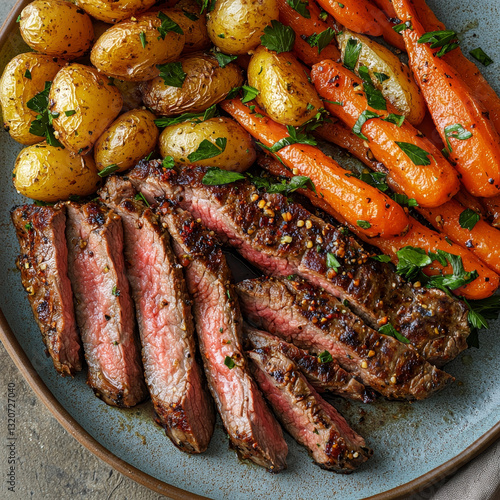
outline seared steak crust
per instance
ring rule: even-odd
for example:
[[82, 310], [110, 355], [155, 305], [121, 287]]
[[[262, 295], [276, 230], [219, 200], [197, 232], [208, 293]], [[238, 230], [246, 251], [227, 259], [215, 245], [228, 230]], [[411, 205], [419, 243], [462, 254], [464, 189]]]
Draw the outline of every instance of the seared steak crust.
[[259, 278], [238, 283], [237, 288], [243, 312], [249, 319], [261, 328], [278, 335], [304, 349], [308, 349], [317, 354], [327, 349], [344, 369], [351, 372], [365, 384], [391, 399], [424, 399], [434, 392], [441, 389], [453, 380], [451, 376], [431, 365], [412, 348], [391, 337], [380, 334], [366, 325], [337, 299], [326, 292], [321, 291], [299, 278], [292, 280], [281, 278]]
[[67, 275], [68, 267], [68, 253], [65, 240], [66, 210], [64, 206], [57, 207], [29, 205], [12, 208], [11, 214], [20, 246], [20, 255], [15, 262], [21, 273], [22, 284], [25, 289], [37, 323], [41, 331], [44, 343], [57, 371], [62, 375], [71, 375], [82, 369], [82, 346], [77, 330], [73, 306], [73, 298], [70, 281]]
[[135, 323], [133, 305], [125, 272], [125, 265], [123, 255], [123, 234], [121, 220], [117, 214], [98, 203], [92, 202], [84, 205], [67, 203], [68, 219], [66, 234], [69, 253], [69, 274], [75, 299], [76, 315], [82, 338], [88, 369], [87, 383], [91, 386], [96, 394], [108, 404], [123, 407], [131, 407], [145, 399], [148, 395], [143, 376], [138, 343], [135, 334]]
[[325, 469], [341, 473], [350, 473], [370, 457], [373, 451], [367, 447], [363, 438], [353, 431], [343, 417], [315, 391], [293, 361], [280, 352], [269, 347], [261, 347], [247, 353], [252, 362], [253, 373], [261, 389], [273, 408], [276, 415], [291, 435], [301, 444], [305, 446], [316, 464]]
[[123, 224], [127, 273], [136, 307], [136, 314], [141, 338], [143, 362], [146, 380], [158, 420], [175, 446], [185, 452], [200, 453], [207, 449], [213, 432], [215, 421], [214, 407], [196, 359], [193, 317], [182, 270], [170, 246], [170, 238], [155, 214], [140, 201], [134, 199], [136, 192], [131, 183], [116, 176], [111, 176], [100, 193], [101, 197], [121, 218]]
[[328, 362], [321, 362], [318, 357], [310, 354], [306, 351], [271, 334], [245, 325], [244, 330], [245, 339], [249, 349], [267, 349], [272, 352], [278, 351], [296, 364], [309, 383], [317, 392], [330, 392], [351, 399], [367, 403], [372, 402], [377, 398], [375, 392], [367, 388], [352, 375], [342, 368], [335, 359]]
[[283, 438], [281, 428], [272, 415], [250, 375], [240, 342], [242, 321], [235, 290], [231, 282], [231, 275], [220, 247], [208, 231], [187, 212], [164, 201], [158, 208], [162, 223], [166, 224], [172, 237], [174, 250], [185, 269], [188, 289], [193, 299], [193, 309], [200, 348], [209, 385], [232, 445], [241, 457], [249, 459], [273, 472], [278, 472], [286, 467], [287, 446]]
[[[284, 195], [260, 193], [248, 180], [221, 186], [207, 186], [202, 183], [206, 167], [186, 168], [179, 173], [161, 168], [161, 163], [152, 161], [140, 163], [127, 175], [150, 201], [156, 197], [166, 197], [178, 200], [183, 208], [188, 209], [207, 226], [237, 249], [248, 260], [268, 273], [279, 275], [298, 274], [336, 296], [349, 301], [349, 306], [371, 326], [375, 328], [388, 321], [406, 337], [424, 357], [432, 363], [440, 366], [451, 360], [467, 347], [466, 341], [469, 331], [466, 305], [436, 289], [417, 287], [405, 282], [394, 270], [391, 265], [375, 261], [354, 237], [345, 234], [343, 228], [337, 228], [314, 216], [297, 203], [289, 202]], [[341, 265], [337, 271], [327, 265], [327, 254], [333, 254]]]

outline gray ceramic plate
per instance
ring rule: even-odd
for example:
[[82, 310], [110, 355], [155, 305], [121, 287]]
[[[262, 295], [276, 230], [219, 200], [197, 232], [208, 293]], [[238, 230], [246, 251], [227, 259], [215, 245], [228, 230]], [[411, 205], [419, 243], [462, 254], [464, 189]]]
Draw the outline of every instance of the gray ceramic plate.
[[[373, 458], [361, 470], [349, 476], [333, 475], [314, 466], [304, 450], [287, 437], [290, 450], [288, 471], [277, 476], [271, 475], [256, 466], [237, 462], [219, 423], [207, 454], [194, 457], [178, 452], [152, 420], [152, 409], [149, 403], [127, 411], [110, 408], [93, 396], [82, 373], [73, 380], [57, 377], [50, 360], [45, 357], [41, 337], [31, 314], [14, 262], [18, 247], [8, 214], [11, 207], [26, 200], [16, 194], [11, 184], [12, 166], [20, 147], [4, 132], [0, 137], [1, 178], [0, 183], [0, 222], [3, 234], [0, 252], [1, 307], [10, 326], [0, 317], [3, 341], [16, 363], [37, 393], [66, 428], [96, 454], [123, 472], [153, 489], [176, 498], [193, 498], [188, 492], [216, 499], [229, 498], [233, 500], [254, 498], [293, 499], [341, 498], [345, 500], [372, 496], [387, 492], [383, 497], [392, 498], [415, 490], [452, 472], [483, 449], [500, 435], [500, 360], [499, 322], [481, 335], [481, 349], [468, 350], [447, 366], [447, 370], [458, 379], [452, 387], [427, 401], [413, 404], [380, 402], [370, 406], [340, 401], [337, 406], [356, 430], [364, 436], [375, 451]], [[499, 92], [498, 71], [500, 60], [499, 32], [500, 4], [484, 0], [429, 0], [437, 15], [460, 34], [465, 52], [480, 45], [496, 62], [483, 72]], [[13, 21], [18, 15], [14, 12], [4, 34], [0, 56], [0, 71], [12, 56], [25, 50]]]

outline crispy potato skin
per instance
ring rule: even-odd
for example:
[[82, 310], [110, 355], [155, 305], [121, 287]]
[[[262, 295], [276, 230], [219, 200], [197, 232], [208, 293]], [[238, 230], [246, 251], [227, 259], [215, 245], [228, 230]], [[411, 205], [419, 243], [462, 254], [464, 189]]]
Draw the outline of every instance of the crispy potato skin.
[[[380, 90], [386, 99], [394, 105], [407, 119], [413, 125], [417, 125], [423, 120], [426, 110], [426, 104], [418, 86], [415, 82], [409, 68], [405, 65], [389, 50], [365, 36], [345, 30], [337, 37], [343, 60], [348, 40], [352, 38], [363, 44], [356, 67], [365, 65], [368, 69], [374, 86]], [[390, 77], [383, 82], [379, 82], [373, 72], [381, 73]]]
[[14, 186], [19, 193], [30, 198], [46, 202], [53, 202], [67, 199], [72, 195], [86, 196], [95, 192], [101, 183], [101, 179], [98, 174], [92, 156], [85, 156], [73, 155], [69, 150], [51, 146], [44, 142], [39, 144], [29, 146], [21, 150], [16, 160], [13, 176]]
[[[91, 52], [91, 62], [98, 70], [109, 76], [128, 81], [147, 81], [159, 75], [156, 64], [162, 64], [176, 60], [181, 53], [185, 43], [185, 35], [171, 31], [165, 34], [165, 39], [159, 38], [159, 33], [157, 28], [161, 26], [161, 21], [158, 17], [158, 11], [138, 16], [135, 21], [129, 20], [123, 21], [107, 29], [99, 38], [94, 45]], [[144, 32], [145, 46], [143, 46], [140, 34]], [[169, 10], [163, 12], [170, 17]]]
[[217, 46], [224, 53], [240, 55], [256, 48], [260, 43], [260, 37], [263, 33], [264, 28], [274, 20], [278, 20], [279, 14], [278, 4], [276, 0], [218, 0], [213, 11], [209, 13], [207, 24], [208, 33], [213, 44]]
[[[45, 82], [51, 82], [56, 74], [66, 61], [53, 57], [33, 52], [20, 54], [13, 58], [7, 65], [0, 80], [0, 100], [3, 116], [3, 125], [13, 139], [22, 144], [29, 145], [41, 142], [44, 138], [31, 134], [29, 130], [38, 113], [27, 108], [27, 102], [38, 93], [44, 90]], [[28, 70], [31, 78], [26, 77]]]
[[[56, 138], [67, 148], [71, 151], [80, 154], [86, 154], [92, 147], [102, 133], [116, 117], [122, 108], [123, 101], [119, 91], [106, 76], [101, 74], [94, 68], [76, 63], [72, 63], [64, 67], [57, 73], [49, 93], [49, 108], [52, 113], [60, 113], [52, 120]], [[76, 112], [67, 117], [67, 112]]]
[[256, 99], [257, 103], [273, 120], [285, 125], [299, 126], [313, 117], [323, 105], [313, 85], [308, 81], [303, 67], [291, 53], [283, 53], [277, 54], [267, 49], [263, 46], [259, 46], [251, 58], [248, 68], [248, 83], [260, 91]]
[[[251, 136], [236, 122], [230, 118], [221, 117], [209, 119], [200, 123], [186, 122], [166, 127], [160, 136], [160, 152], [163, 157], [169, 156], [173, 157], [176, 164], [181, 165], [191, 164], [205, 166], [212, 166], [227, 170], [242, 172], [249, 168], [256, 159], [256, 150]], [[206, 139], [215, 144], [217, 138], [226, 138], [227, 142], [224, 152], [214, 157], [191, 163], [188, 159], [188, 155], [196, 151], [202, 141]]]
[[154, 123], [155, 117], [152, 113], [146, 110], [136, 109], [127, 112], [118, 117], [110, 126], [99, 138], [94, 147], [94, 157], [96, 166], [99, 171], [112, 164], [116, 164], [121, 172], [133, 167], [138, 161], [146, 156], [155, 148], [159, 133], [158, 129]]
[[157, 0], [78, 0], [78, 5], [86, 11], [90, 15], [96, 19], [113, 24], [131, 17], [150, 8]]
[[25, 42], [35, 51], [49, 55], [69, 59], [73, 59], [84, 55], [91, 47], [94, 37], [94, 32], [91, 19], [84, 10], [69, 2], [61, 0], [36, 0], [26, 6], [21, 13], [20, 24], [21, 35]]
[[187, 55], [182, 61], [182, 68], [187, 75], [181, 88], [174, 87], [165, 85], [164, 80], [159, 77], [140, 85], [144, 104], [159, 115], [171, 116], [188, 112], [198, 113], [203, 111], [212, 105], [223, 100], [233, 87], [242, 86], [243, 80], [239, 67], [232, 62], [221, 69], [215, 57], [211, 55], [200, 53]]

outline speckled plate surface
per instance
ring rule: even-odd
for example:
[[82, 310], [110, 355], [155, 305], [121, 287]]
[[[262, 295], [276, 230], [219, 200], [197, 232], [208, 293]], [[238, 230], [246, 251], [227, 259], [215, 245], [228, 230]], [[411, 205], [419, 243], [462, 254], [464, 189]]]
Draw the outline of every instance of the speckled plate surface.
[[[18, 246], [9, 216], [9, 208], [26, 200], [15, 193], [11, 183], [11, 171], [20, 146], [5, 133], [0, 133], [0, 224], [2, 231], [0, 278], [1, 282], [0, 305], [8, 324], [0, 317], [3, 342], [16, 363], [37, 393], [66, 428], [93, 452], [121, 471], [155, 490], [176, 498], [193, 498], [194, 494], [216, 499], [248, 499], [252, 498], [293, 499], [341, 498], [345, 500], [376, 496], [394, 498], [417, 490], [432, 481], [438, 481], [465, 463], [500, 436], [500, 323], [493, 324], [491, 329], [481, 334], [481, 348], [466, 351], [445, 368], [458, 380], [453, 386], [427, 401], [412, 404], [383, 402], [367, 405], [339, 401], [336, 405], [357, 432], [362, 434], [375, 451], [374, 457], [357, 472], [349, 476], [341, 476], [324, 471], [313, 465], [306, 452], [286, 436], [289, 446], [288, 471], [274, 476], [255, 466], [237, 462], [219, 423], [209, 448], [205, 455], [193, 457], [179, 452], [152, 421], [152, 408], [149, 402], [128, 411], [109, 407], [95, 397], [85, 383], [85, 376], [81, 374], [73, 379], [63, 379], [56, 374], [49, 359], [45, 356], [40, 334], [35, 323], [14, 264]], [[445, 20], [447, 27], [460, 33], [464, 51], [480, 46], [497, 62], [482, 71], [499, 93], [500, 46], [497, 41], [500, 30], [500, 3], [483, 0], [428, 0], [440, 19]], [[15, 26], [11, 21], [0, 48], [0, 71], [12, 56], [26, 50]]]

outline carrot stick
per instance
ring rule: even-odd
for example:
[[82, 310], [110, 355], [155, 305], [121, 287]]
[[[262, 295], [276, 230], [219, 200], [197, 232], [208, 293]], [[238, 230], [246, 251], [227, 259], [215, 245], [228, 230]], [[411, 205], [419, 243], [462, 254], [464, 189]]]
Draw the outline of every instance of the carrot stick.
[[[338, 165], [334, 160], [323, 153], [316, 147], [305, 144], [292, 144], [279, 149], [275, 154], [286, 165], [301, 175], [308, 176], [315, 185], [317, 190], [332, 207], [341, 213], [352, 224], [359, 227], [363, 233], [371, 236], [376, 235], [392, 235], [401, 234], [406, 230], [408, 219], [403, 209], [395, 202], [375, 188], [352, 176]], [[251, 135], [266, 146], [271, 147], [279, 141], [289, 136], [287, 129], [283, 126], [262, 115], [262, 111], [257, 107], [253, 108], [253, 112], [237, 98], [221, 102], [221, 107], [235, 118]]]
[[340, 52], [334, 42], [329, 44], [318, 54], [318, 47], [311, 47], [304, 38], [316, 34], [322, 33], [331, 26], [319, 18], [321, 11], [318, 5], [312, 1], [307, 4], [307, 9], [311, 18], [305, 18], [288, 4], [286, 0], [278, 0], [280, 22], [292, 28], [296, 34], [294, 46], [294, 51], [299, 58], [306, 64], [310, 66], [325, 58], [340, 60]]
[[[374, 156], [388, 168], [390, 178], [396, 182], [410, 198], [415, 198], [419, 205], [426, 207], [438, 206], [449, 200], [460, 189], [457, 174], [438, 149], [426, 137], [421, 137], [418, 131], [406, 121], [399, 127], [395, 124], [379, 118], [367, 120], [361, 131], [368, 139], [368, 145]], [[361, 91], [361, 80], [341, 65], [329, 60], [314, 65], [311, 73], [312, 79], [320, 96], [324, 98], [327, 110], [341, 119], [349, 128], [353, 127], [364, 111], [368, 109], [366, 94]], [[407, 143], [426, 152], [430, 165], [417, 165], [400, 147], [408, 148]], [[380, 117], [385, 117], [390, 113], [398, 114], [397, 110], [388, 102], [386, 111], [375, 111]], [[332, 104], [328, 101], [341, 102], [342, 105]]]
[[[460, 75], [463, 81], [467, 84], [475, 98], [481, 103], [487, 112], [497, 131], [500, 135], [500, 98], [485, 79], [476, 65], [465, 56], [459, 46], [443, 56], [443, 59], [455, 69]], [[438, 20], [433, 11], [429, 8], [424, 0], [412, 0], [415, 7], [418, 12], [422, 25], [426, 32], [446, 30], [445, 25]]]
[[500, 190], [500, 138], [492, 122], [485, 115], [485, 110], [479, 102], [470, 95], [469, 89], [457, 72], [444, 59], [435, 57], [429, 43], [418, 43], [419, 38], [426, 32], [419, 20], [416, 10], [408, 0], [394, 0], [394, 5], [399, 18], [404, 22], [411, 23], [413, 29], [405, 29], [402, 33], [406, 43], [411, 67], [442, 139], [446, 143], [445, 127], [459, 127], [473, 135], [462, 140], [447, 136], [452, 150], [450, 157], [456, 164], [456, 168], [462, 176], [462, 181], [467, 190], [473, 195], [487, 197], [499, 194]]
[[397, 18], [396, 13], [392, 4], [392, 0], [372, 0], [381, 10], [385, 12], [386, 15], [390, 18]]
[[394, 25], [389, 20], [385, 14], [377, 7], [366, 0], [346, 0], [342, 2], [331, 0], [318, 0], [319, 5], [326, 11], [332, 15], [338, 22], [355, 32], [368, 34], [374, 36], [383, 36], [386, 41], [401, 50], [405, 50], [405, 46], [398, 34], [392, 29]]

